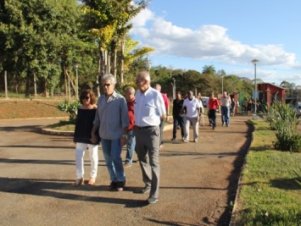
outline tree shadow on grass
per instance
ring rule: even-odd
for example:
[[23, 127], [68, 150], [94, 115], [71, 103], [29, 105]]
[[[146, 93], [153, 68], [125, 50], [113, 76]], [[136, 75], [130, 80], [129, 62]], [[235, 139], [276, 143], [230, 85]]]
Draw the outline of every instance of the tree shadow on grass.
[[294, 178], [289, 179], [285, 178], [275, 179], [270, 181], [271, 185], [274, 187], [286, 190], [297, 190], [301, 189], [301, 177], [296, 177]]
[[258, 151], [256, 152], [269, 150], [271, 149], [274, 149], [274, 147], [270, 145], [261, 145], [263, 146], [252, 147], [252, 151]]
[[149, 204], [144, 200], [139, 200], [110, 197], [105, 197], [105, 195], [93, 196], [84, 195], [73, 193], [77, 190], [84, 191], [99, 191], [101, 192], [108, 191], [108, 186], [75, 186], [68, 180], [35, 179], [15, 178], [10, 178], [0, 177], [0, 191], [3, 192], [19, 194], [39, 196], [50, 197], [60, 199], [71, 200], [75, 201], [96, 202], [107, 203], [112, 204], [123, 205], [128, 208], [141, 208]]

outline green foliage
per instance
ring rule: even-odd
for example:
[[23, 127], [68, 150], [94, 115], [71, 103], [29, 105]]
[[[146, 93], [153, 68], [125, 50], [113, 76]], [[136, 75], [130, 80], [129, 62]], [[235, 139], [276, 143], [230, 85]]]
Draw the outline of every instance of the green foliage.
[[270, 110], [269, 114], [267, 119], [270, 124], [272, 128], [276, 130], [276, 134], [277, 140], [275, 143], [275, 148], [280, 150], [287, 151], [292, 151], [301, 152], [301, 135], [298, 133], [297, 128], [299, 121], [293, 108], [286, 104], [278, 103], [274, 103]]
[[61, 102], [58, 106], [58, 109], [69, 114], [69, 121], [71, 122], [75, 122], [76, 116], [77, 116], [77, 112], [79, 105], [80, 105], [78, 101], [70, 102], [66, 101], [62, 103]]
[[301, 225], [301, 184], [296, 183], [301, 179], [300, 174], [300, 166], [301, 157], [300, 153], [284, 152], [280, 152], [276, 150], [272, 150], [273, 142], [271, 138], [275, 132], [271, 130], [268, 122], [256, 120], [252, 122], [256, 129], [253, 133], [253, 140], [246, 159], [246, 164], [242, 173], [241, 186], [239, 196], [239, 201], [235, 225]]

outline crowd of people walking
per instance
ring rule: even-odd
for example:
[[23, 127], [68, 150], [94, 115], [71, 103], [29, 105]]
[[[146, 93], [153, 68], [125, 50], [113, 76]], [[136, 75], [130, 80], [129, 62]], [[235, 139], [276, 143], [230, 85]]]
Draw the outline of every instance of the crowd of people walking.
[[[76, 176], [75, 185], [82, 185], [85, 183], [84, 178], [84, 155], [86, 150], [89, 150], [90, 164], [90, 175], [87, 184], [95, 186], [98, 166], [98, 145], [101, 145], [107, 169], [110, 179], [109, 189], [113, 191], [123, 191], [126, 184], [126, 177], [124, 168], [132, 166], [134, 153], [136, 152], [142, 175], [144, 186], [138, 193], [148, 193], [149, 196], [147, 200], [149, 204], [153, 204], [157, 202], [159, 198], [160, 170], [159, 157], [159, 152], [163, 145], [163, 133], [164, 123], [167, 119], [168, 114], [169, 102], [166, 93], [162, 93], [160, 84], [156, 84], [155, 88], [151, 87], [151, 78], [148, 71], [140, 71], [136, 77], [136, 84], [137, 90], [130, 86], [125, 89], [123, 96], [115, 90], [116, 82], [116, 78], [110, 74], [102, 76], [101, 84], [103, 91], [96, 104], [96, 97], [91, 89], [85, 89], [81, 92], [80, 99], [81, 104], [78, 110], [74, 135], [76, 164]], [[193, 136], [193, 142], [198, 143], [199, 137], [199, 129], [200, 123], [204, 125], [204, 109], [201, 94], [195, 97], [193, 91], [188, 91], [184, 99], [181, 92], [177, 92], [176, 97], [173, 101], [173, 107], [172, 111], [173, 123], [172, 141], [176, 140], [177, 129], [180, 129], [182, 139], [185, 143], [190, 142], [190, 137]], [[209, 124], [214, 130], [216, 126], [216, 111], [221, 106], [221, 117], [222, 125], [229, 126], [230, 122], [230, 111], [231, 99], [225, 91], [220, 102], [212, 93], [208, 103], [208, 112]], [[124, 163], [121, 156], [123, 145], [126, 145], [126, 155]], [[191, 126], [193, 131], [193, 135], [190, 135], [190, 130]]]

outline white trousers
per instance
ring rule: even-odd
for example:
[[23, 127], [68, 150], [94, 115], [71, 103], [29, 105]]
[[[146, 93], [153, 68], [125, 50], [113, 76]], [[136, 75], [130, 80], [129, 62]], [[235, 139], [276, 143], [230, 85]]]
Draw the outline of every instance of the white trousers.
[[86, 149], [88, 149], [89, 153], [90, 161], [91, 164], [90, 169], [90, 178], [91, 178], [95, 179], [97, 175], [98, 165], [98, 145], [87, 144], [83, 143], [76, 143], [76, 148], [75, 152], [76, 156], [76, 178], [79, 179], [84, 177], [84, 157]]
[[192, 125], [194, 134], [194, 139], [198, 139], [199, 135], [199, 121], [197, 117], [194, 118], [184, 117], [184, 139], [189, 140], [189, 135], [190, 125]]

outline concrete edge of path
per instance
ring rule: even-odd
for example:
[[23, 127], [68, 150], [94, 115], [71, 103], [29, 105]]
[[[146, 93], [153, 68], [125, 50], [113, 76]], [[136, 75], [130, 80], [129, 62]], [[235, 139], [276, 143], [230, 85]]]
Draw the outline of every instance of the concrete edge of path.
[[244, 171], [246, 164], [246, 158], [249, 152], [249, 149], [252, 143], [253, 139], [254, 126], [248, 123], [248, 127], [249, 125], [251, 128], [251, 142], [243, 158], [243, 162], [240, 170], [239, 177], [237, 183], [236, 193], [234, 198], [232, 211], [231, 212], [231, 216], [229, 224], [229, 226], [235, 226], [237, 225], [238, 215], [238, 211], [237, 213], [238, 207], [238, 202], [240, 194], [241, 189], [242, 173]]
[[[72, 131], [62, 131], [49, 128], [45, 127], [44, 127], [42, 128], [41, 128], [40, 132], [43, 134], [55, 135], [66, 136], [73, 136], [74, 134], [74, 132]], [[164, 129], [164, 131], [172, 130], [173, 126], [172, 124], [165, 124]]]

